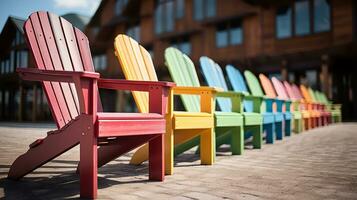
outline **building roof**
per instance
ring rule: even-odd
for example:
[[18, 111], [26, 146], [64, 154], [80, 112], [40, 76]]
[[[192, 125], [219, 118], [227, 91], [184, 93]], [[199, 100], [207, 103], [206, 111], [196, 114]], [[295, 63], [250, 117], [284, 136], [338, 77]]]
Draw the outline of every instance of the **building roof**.
[[88, 23], [90, 21], [90, 17], [74, 13], [70, 13], [62, 15], [62, 17], [69, 21], [71, 23], [76, 27], [83, 31], [85, 27]]

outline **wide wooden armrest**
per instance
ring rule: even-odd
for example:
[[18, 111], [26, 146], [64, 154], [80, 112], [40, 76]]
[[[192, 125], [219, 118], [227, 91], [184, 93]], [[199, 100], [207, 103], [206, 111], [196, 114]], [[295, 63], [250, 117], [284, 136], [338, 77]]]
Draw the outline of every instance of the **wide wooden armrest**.
[[82, 78], [99, 79], [100, 75], [99, 73], [94, 72], [80, 71], [82, 72], [70, 71], [62, 71], [46, 70], [42, 70], [35, 68], [17, 68], [16, 70], [21, 78], [25, 80], [34, 81], [44, 81], [65, 82], [75, 82], [75, 80], [73, 79]]
[[244, 96], [244, 94], [240, 92], [228, 91], [221, 91], [216, 93], [216, 97], [225, 98], [229, 98], [231, 101], [232, 108], [232, 112], [242, 113], [243, 111], [242, 101]]
[[258, 96], [247, 94], [244, 96], [244, 100], [248, 101], [252, 101], [253, 103], [253, 112], [257, 113], [261, 113], [261, 105], [263, 101], [263, 96]]
[[113, 79], [102, 79], [102, 78], [98, 80], [98, 87], [101, 88], [119, 90], [141, 91], [149, 91], [155, 89], [169, 88], [175, 86], [175, 83], [170, 82], [154, 81], [141, 81], [133, 80]]
[[225, 98], [237, 97], [237, 96], [241, 97], [245, 96], [244, 93], [240, 92], [228, 91], [220, 91], [216, 93], [216, 96], [219, 97], [227, 97]]
[[198, 87], [192, 87], [180, 86], [176, 86], [172, 88], [174, 94], [179, 94], [196, 95], [201, 95], [203, 93], [207, 92], [213, 94], [217, 93], [218, 92], [222, 92], [223, 90], [222, 88], [214, 87], [208, 87], [204, 86]]

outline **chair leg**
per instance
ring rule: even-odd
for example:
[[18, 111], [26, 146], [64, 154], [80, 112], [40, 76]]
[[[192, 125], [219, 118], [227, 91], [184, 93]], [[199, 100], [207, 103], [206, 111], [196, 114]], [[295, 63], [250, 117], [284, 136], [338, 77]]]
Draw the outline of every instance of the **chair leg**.
[[87, 135], [82, 136], [80, 143], [80, 194], [81, 198], [96, 198], [97, 196], [97, 161], [97, 140], [93, 133], [87, 133]]
[[215, 146], [216, 148], [215, 140], [215, 136], [213, 128], [209, 128], [211, 129], [207, 129], [201, 132], [200, 137], [200, 144], [201, 150], [200, 154], [201, 164], [204, 165], [212, 165], [215, 161]]
[[278, 140], [282, 140], [283, 138], [282, 123], [283, 122], [276, 122], [275, 125], [276, 139]]
[[253, 148], [260, 149], [262, 145], [262, 139], [263, 141], [262, 132], [262, 128], [264, 128], [260, 125], [256, 126], [255, 126], [252, 131], [253, 135]]
[[174, 130], [171, 129], [171, 126], [167, 126], [166, 128], [165, 141], [165, 174], [167, 175], [171, 175], [173, 174], [174, 158]]
[[285, 136], [291, 136], [291, 120], [285, 120]]
[[244, 148], [244, 133], [243, 126], [239, 126], [241, 127], [236, 127], [232, 128], [231, 135], [231, 147], [232, 155], [239, 155], [243, 154]]
[[164, 135], [162, 134], [149, 141], [149, 180], [152, 180], [163, 181], [164, 179]]
[[269, 144], [273, 144], [275, 140], [274, 131], [274, 123], [270, 123], [268, 124], [264, 124], [264, 127], [263, 125], [265, 132], [266, 130], [266, 143]]

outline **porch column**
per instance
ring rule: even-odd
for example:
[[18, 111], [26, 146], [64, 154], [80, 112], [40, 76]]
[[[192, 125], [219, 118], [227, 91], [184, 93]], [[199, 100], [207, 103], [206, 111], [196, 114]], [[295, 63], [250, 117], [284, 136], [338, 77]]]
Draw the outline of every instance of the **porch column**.
[[20, 82], [19, 89], [19, 96], [20, 94], [19, 98], [18, 113], [18, 121], [22, 121], [23, 119], [22, 112], [23, 114], [23, 87], [21, 83]]
[[288, 80], [288, 75], [287, 64], [287, 60], [282, 60], [281, 65], [281, 78], [284, 82], [284, 80]]
[[33, 86], [33, 94], [32, 109], [32, 121], [34, 122], [36, 121], [37, 111], [37, 96], [38, 98], [37, 91], [37, 87], [35, 83]]
[[323, 91], [329, 97], [331, 97], [332, 88], [331, 77], [329, 73], [329, 67], [328, 58], [328, 54], [327, 56], [326, 54], [321, 56], [321, 67], [320, 80], [322, 93]]
[[115, 106], [117, 111], [119, 112], [123, 112], [124, 110], [125, 104], [125, 100], [124, 91], [117, 91], [116, 106]]

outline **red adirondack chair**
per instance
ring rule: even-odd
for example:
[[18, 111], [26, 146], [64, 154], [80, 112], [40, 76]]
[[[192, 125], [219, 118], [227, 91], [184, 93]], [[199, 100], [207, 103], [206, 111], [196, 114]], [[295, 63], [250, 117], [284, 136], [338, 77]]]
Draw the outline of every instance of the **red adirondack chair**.
[[[48, 132], [47, 136], [32, 143], [28, 151], [16, 159], [9, 170], [8, 178], [19, 179], [29, 173], [80, 143], [80, 162], [79, 166], [80, 176], [80, 191], [81, 197], [96, 198], [97, 194], [97, 168], [117, 157], [149, 141], [149, 179], [162, 181], [164, 177], [164, 148], [165, 116], [168, 90], [174, 84], [166, 82], [155, 82], [101, 79], [99, 74], [94, 71], [88, 40], [84, 34], [64, 19], [53, 14], [43, 11], [32, 13], [24, 25], [24, 29], [29, 48], [35, 59], [37, 68], [27, 69], [18, 69], [19, 74], [24, 80], [40, 81], [46, 94], [53, 118], [57, 125], [58, 130]], [[149, 113], [103, 113], [98, 94], [98, 88], [120, 90], [144, 91], [149, 93]]]

